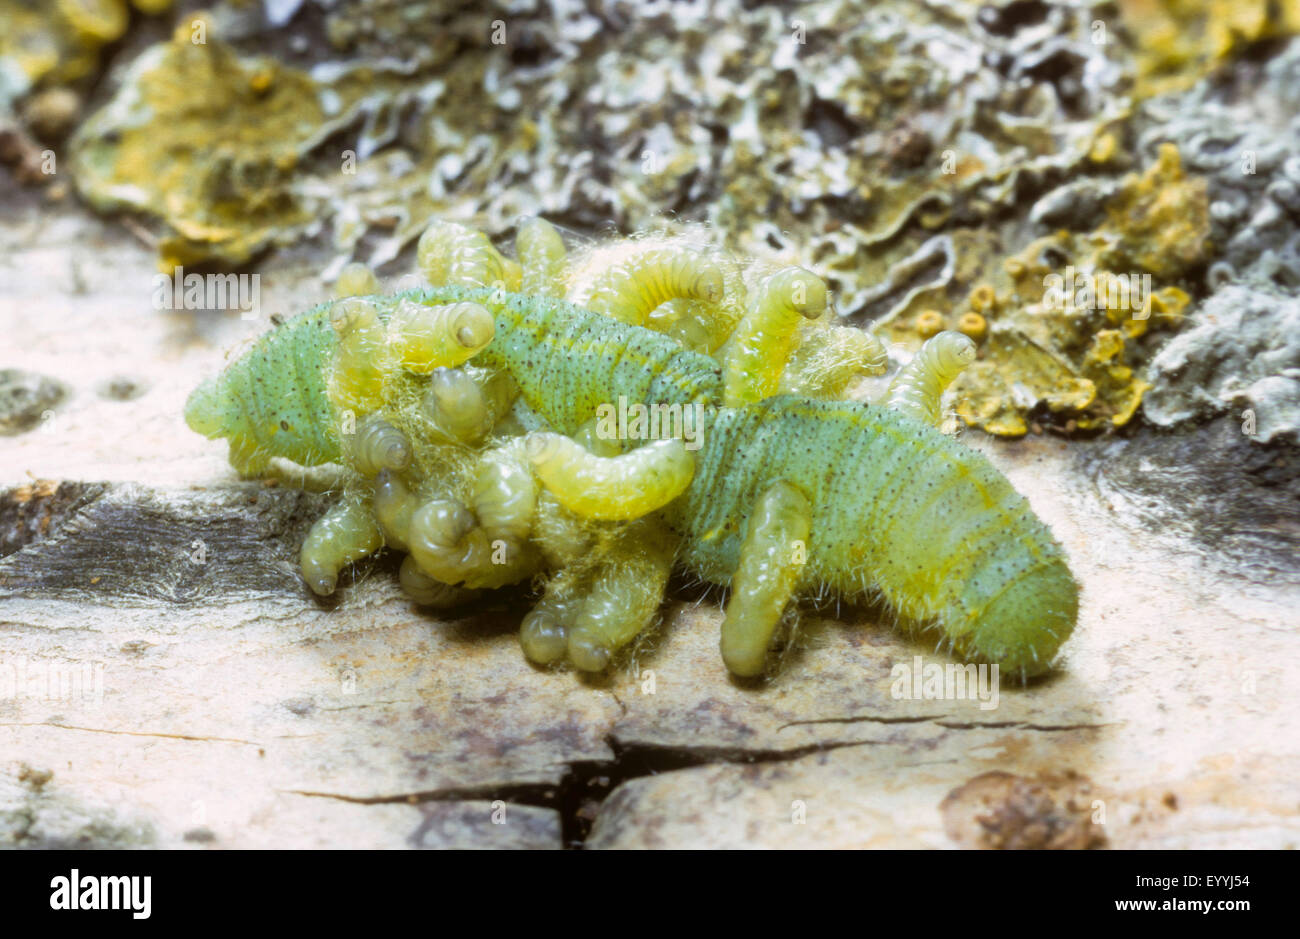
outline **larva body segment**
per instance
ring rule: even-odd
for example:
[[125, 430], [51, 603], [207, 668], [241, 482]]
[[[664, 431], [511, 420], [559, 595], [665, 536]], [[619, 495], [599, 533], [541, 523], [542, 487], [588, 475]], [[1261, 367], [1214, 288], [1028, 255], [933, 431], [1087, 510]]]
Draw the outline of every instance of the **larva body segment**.
[[600, 671], [608, 665], [613, 655], [640, 634], [656, 618], [673, 564], [673, 543], [656, 522], [645, 521], [634, 525], [624, 532], [606, 556], [575, 613], [567, 632], [567, 656], [576, 668], [586, 671]]
[[372, 410], [382, 398], [383, 388], [386, 377], [384, 347], [386, 331], [379, 304], [372, 298], [353, 297], [343, 299], [327, 308], [331, 325], [338, 336], [338, 350], [329, 366], [326, 380], [329, 398], [337, 413], [364, 414]]
[[902, 368], [891, 384], [887, 396], [887, 407], [930, 425], [938, 424], [940, 417], [940, 404], [943, 393], [961, 371], [975, 359], [976, 349], [973, 341], [960, 332], [945, 330], [927, 340], [911, 361]]
[[471, 374], [462, 369], [439, 368], [433, 371], [424, 398], [425, 409], [436, 430], [450, 440], [466, 444], [477, 442], [491, 429], [492, 418], [488, 400], [483, 390]]
[[479, 595], [479, 591], [471, 590], [446, 584], [429, 577], [420, 571], [412, 556], [407, 555], [399, 569], [399, 582], [407, 596], [420, 605], [438, 609], [452, 608], [470, 602]]
[[582, 561], [593, 550], [594, 538], [590, 527], [572, 513], [562, 507], [554, 495], [541, 488], [537, 495], [537, 504], [532, 531], [535, 542], [551, 567], [565, 569]]
[[410, 490], [402, 477], [387, 470], [381, 470], [375, 478], [372, 500], [372, 508], [386, 545], [402, 550], [409, 550], [408, 541], [411, 518], [419, 504], [416, 496]]
[[648, 405], [710, 401], [720, 398], [720, 369], [712, 358], [683, 349], [669, 338], [647, 330], [627, 326], [561, 301], [481, 291], [444, 291], [424, 291], [427, 302], [446, 302], [452, 298], [479, 301], [495, 314], [496, 338], [474, 361], [507, 371], [516, 382], [526, 403], [556, 431], [571, 435], [596, 415], [600, 407], [623, 398]]
[[339, 298], [374, 295], [380, 292], [379, 282], [373, 271], [363, 263], [353, 262], [344, 266], [340, 272], [334, 284], [334, 297]]
[[537, 509], [537, 483], [518, 446], [507, 446], [485, 454], [477, 467], [474, 483], [474, 511], [490, 538], [506, 538], [522, 542], [530, 535]]

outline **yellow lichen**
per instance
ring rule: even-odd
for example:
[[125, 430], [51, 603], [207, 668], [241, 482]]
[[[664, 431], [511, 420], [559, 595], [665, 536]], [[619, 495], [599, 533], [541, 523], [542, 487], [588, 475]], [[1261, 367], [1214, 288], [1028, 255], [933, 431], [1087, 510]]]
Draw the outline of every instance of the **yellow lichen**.
[[1137, 267], [1163, 279], [1180, 276], [1190, 267], [1204, 259], [1209, 231], [1209, 204], [1206, 182], [1201, 178], [1189, 178], [1184, 174], [1177, 146], [1166, 142], [1159, 149], [1157, 161], [1143, 174], [1127, 175], [1117, 195], [1106, 205], [1107, 220], [1097, 233], [1113, 241], [1101, 256], [1103, 262], [1117, 269]]
[[1136, 42], [1137, 92], [1142, 97], [1188, 88], [1197, 80], [1215, 70], [1247, 46], [1261, 40], [1300, 33], [1300, 5], [1292, 0], [1117, 0], [1122, 19]]

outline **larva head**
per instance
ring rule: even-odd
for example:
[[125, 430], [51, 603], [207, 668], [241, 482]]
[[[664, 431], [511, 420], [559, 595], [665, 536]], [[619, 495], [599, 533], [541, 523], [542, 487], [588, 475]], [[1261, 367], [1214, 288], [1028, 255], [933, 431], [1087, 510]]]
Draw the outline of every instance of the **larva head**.
[[410, 464], [412, 457], [412, 446], [407, 436], [377, 415], [367, 416], [358, 428], [355, 441], [351, 448], [355, 468], [364, 475], [373, 475], [381, 470], [402, 470]]
[[345, 337], [374, 325], [378, 319], [375, 304], [369, 300], [353, 296], [349, 296], [336, 301], [329, 309], [329, 319], [332, 326], [339, 336]]
[[712, 264], [703, 266], [696, 278], [693, 288], [692, 298], [712, 303], [717, 303], [722, 299], [724, 291], [724, 276], [721, 268]]
[[226, 416], [228, 404], [222, 380], [218, 377], [202, 382], [189, 396], [185, 405], [183, 414], [186, 424], [194, 431], [210, 439], [225, 435], [228, 431]]
[[380, 290], [379, 282], [371, 269], [361, 262], [353, 262], [344, 266], [335, 281], [334, 290], [335, 297], [342, 298], [378, 294]]
[[437, 367], [461, 365], [483, 349], [493, 338], [495, 326], [492, 314], [481, 304], [469, 301], [459, 301], [450, 303], [426, 302], [414, 297], [400, 295], [392, 308], [387, 325], [387, 347], [400, 366], [417, 374], [427, 374]]
[[1031, 677], [1048, 671], [1057, 652], [1074, 628], [1078, 609], [1078, 586], [1061, 555], [1057, 554], [1048, 563], [1033, 570], [1032, 574], [1018, 578], [981, 610], [966, 630], [954, 638], [954, 651], [963, 658], [997, 664], [1004, 674]]
[[451, 327], [455, 339], [462, 347], [475, 353], [487, 345], [493, 338], [495, 331], [495, 324], [491, 313], [483, 306], [476, 303], [465, 302], [454, 305], [455, 312]]
[[934, 347], [937, 370], [944, 375], [955, 375], [976, 360], [976, 343], [968, 336], [955, 330], [943, 330], [927, 342]]
[[825, 311], [828, 300], [826, 284], [821, 278], [809, 271], [798, 267], [777, 273], [774, 278], [782, 278], [781, 286], [788, 291], [788, 297], [791, 308], [808, 319], [815, 319]]
[[529, 612], [521, 622], [520, 633], [520, 641], [524, 652], [529, 660], [541, 665], [549, 665], [559, 661], [566, 655], [568, 647], [567, 629], [555, 610], [547, 607], [540, 607]]
[[542, 467], [559, 459], [564, 453], [564, 441], [562, 435], [548, 432], [533, 432], [526, 437], [524, 446], [525, 454], [534, 467]]
[[466, 443], [476, 442], [491, 429], [491, 414], [482, 388], [468, 372], [458, 368], [436, 368], [431, 374], [428, 387], [424, 395], [423, 406], [427, 415], [443, 433], [453, 439]]

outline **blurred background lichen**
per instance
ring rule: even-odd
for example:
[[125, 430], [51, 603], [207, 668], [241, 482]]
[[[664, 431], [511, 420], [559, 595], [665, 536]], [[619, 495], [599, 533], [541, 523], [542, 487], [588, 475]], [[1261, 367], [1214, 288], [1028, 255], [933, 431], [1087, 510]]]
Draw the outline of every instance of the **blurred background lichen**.
[[[0, 158], [13, 169], [0, 197], [27, 186], [54, 200], [73, 197], [48, 160], [64, 160], [77, 196], [101, 213], [123, 213], [158, 250], [160, 265], [255, 266], [282, 249], [313, 252], [327, 281], [356, 259], [385, 274], [434, 218], [464, 221], [505, 239], [524, 216], [544, 216], [579, 239], [654, 229], [702, 231], [723, 247], [809, 266], [828, 280], [838, 315], [892, 343], [903, 359], [941, 328], [961, 329], [979, 343], [981, 357], [953, 389], [958, 419], [995, 435], [1095, 433], [1128, 425], [1151, 395], [1150, 420], [1168, 426], [1238, 407], [1267, 409], [1269, 434], [1297, 437], [1300, 361], [1280, 337], [1300, 276], [1300, 29], [1300, 0], [932, 0], [928, 2], [827, 0], [774, 7], [729, 0], [702, 2], [252, 0], [205, 5], [177, 0], [0, 0]], [[1246, 292], [1259, 341], [1248, 381], [1224, 390], [1213, 364], [1224, 341], [1205, 313]], [[1051, 292], [1052, 277], [1071, 279], [1061, 297]], [[1178, 351], [1156, 356], [1176, 332]]]

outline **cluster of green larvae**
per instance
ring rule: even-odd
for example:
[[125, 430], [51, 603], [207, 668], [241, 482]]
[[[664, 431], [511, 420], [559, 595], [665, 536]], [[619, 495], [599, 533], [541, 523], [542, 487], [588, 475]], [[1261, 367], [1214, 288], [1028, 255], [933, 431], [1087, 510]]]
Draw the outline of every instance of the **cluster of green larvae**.
[[[655, 621], [674, 564], [730, 588], [721, 637], [722, 656], [733, 674], [756, 675], [770, 667], [773, 639], [793, 597], [812, 590], [879, 591], [903, 615], [938, 620], [958, 655], [1042, 672], [1073, 624], [1075, 587], [1053, 541], [997, 471], [935, 430], [942, 391], [976, 354], [971, 340], [956, 331], [937, 334], [899, 371], [880, 407], [843, 401], [857, 378], [886, 370], [887, 352], [870, 333], [833, 324], [824, 281], [806, 269], [766, 265], [681, 239], [628, 240], [571, 257], [554, 226], [535, 218], [520, 225], [511, 260], [478, 231], [445, 221], [433, 224], [418, 241], [418, 265], [430, 287], [383, 296], [372, 273], [358, 264], [343, 269], [334, 300], [283, 323], [189, 399], [185, 419], [200, 434], [229, 437], [231, 463], [246, 476], [264, 475], [276, 456], [304, 466], [332, 463], [343, 467], [342, 496], [312, 528], [301, 550], [301, 570], [313, 592], [331, 594], [344, 567], [384, 547], [406, 553], [399, 581], [417, 604], [446, 608], [504, 584], [535, 582], [541, 597], [520, 624], [522, 650], [534, 663], [599, 671]], [[994, 511], [1017, 541], [993, 568], [947, 566], [968, 591], [954, 594], [913, 566], [905, 526], [925, 517], [889, 487], [924, 489], [915, 465], [949, 475], [972, 534], [987, 535], [979, 513]], [[1051, 609], [1024, 611], [1020, 581], [1032, 576], [1037, 590], [1048, 567]], [[865, 515], [882, 493], [894, 497], [894, 515]], [[832, 480], [840, 465], [886, 475]], [[1011, 614], [1044, 622], [1026, 629], [1000, 625]]]

